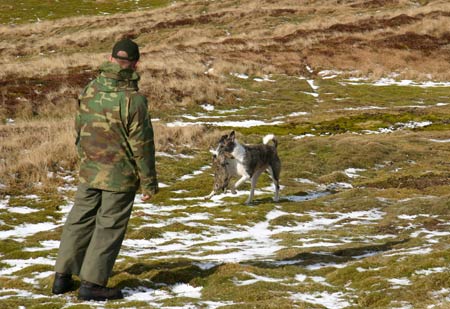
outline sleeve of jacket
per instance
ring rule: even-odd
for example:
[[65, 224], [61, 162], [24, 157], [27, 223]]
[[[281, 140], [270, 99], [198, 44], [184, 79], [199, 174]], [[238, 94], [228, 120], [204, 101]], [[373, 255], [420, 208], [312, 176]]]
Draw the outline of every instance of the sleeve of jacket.
[[78, 146], [80, 138], [81, 124], [80, 107], [80, 101], [78, 98], [77, 103], [77, 109], [75, 117], [75, 126], [76, 136], [75, 145], [77, 145]]
[[154, 135], [152, 126], [148, 111], [147, 99], [141, 95], [134, 95], [131, 99], [130, 109], [129, 132], [129, 142], [138, 170], [141, 188], [143, 194], [155, 194], [158, 190], [158, 185], [155, 164], [155, 154]]

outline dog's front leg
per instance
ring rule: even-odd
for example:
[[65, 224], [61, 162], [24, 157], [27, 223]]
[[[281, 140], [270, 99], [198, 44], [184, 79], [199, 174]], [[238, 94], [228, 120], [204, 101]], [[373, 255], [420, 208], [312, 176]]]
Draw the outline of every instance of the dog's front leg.
[[206, 200], [208, 200], [212, 198], [212, 196], [216, 195], [215, 194], [215, 192], [213, 189], [212, 192], [208, 195], [203, 198]]
[[254, 196], [254, 193], [257, 181], [261, 173], [262, 172], [258, 172], [254, 174], [251, 179], [251, 188], [249, 196], [245, 203], [246, 204], [248, 205], [251, 204]]
[[247, 175], [242, 176], [237, 182], [236, 182], [232, 188], [232, 193], [235, 194], [236, 194], [236, 191], [239, 186], [246, 181], [250, 179], [251, 178]]

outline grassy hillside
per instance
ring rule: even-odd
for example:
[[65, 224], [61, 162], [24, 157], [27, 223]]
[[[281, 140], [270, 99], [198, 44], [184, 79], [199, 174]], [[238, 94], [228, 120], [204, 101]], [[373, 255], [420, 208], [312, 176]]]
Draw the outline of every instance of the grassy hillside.
[[[69, 17], [55, 5], [53, 14], [42, 15], [40, 23], [12, 25], [5, 18], [0, 29], [0, 123], [0, 306], [33, 308], [86, 307], [133, 308], [446, 308], [450, 300], [448, 229], [450, 201], [450, 74], [450, 4], [446, 1], [364, 0], [349, 1], [227, 0], [219, 1], [117, 1], [120, 14], [102, 14], [109, 1], [95, 1], [96, 9], [84, 2], [78, 8], [90, 16]], [[54, 297], [49, 293], [62, 223], [72, 204], [78, 163], [74, 148], [73, 117], [78, 92], [95, 75], [98, 65], [106, 59], [115, 40], [126, 35], [133, 38], [141, 45], [141, 90], [149, 99], [157, 146], [157, 165], [162, 190], [148, 205], [137, 199], [124, 246], [110, 283], [124, 288], [126, 300], [101, 304], [77, 302], [75, 292], [66, 297]], [[244, 206], [248, 185], [234, 195], [225, 193], [208, 202], [202, 199], [213, 188], [209, 149], [214, 146], [219, 136], [233, 129], [242, 143], [259, 143], [264, 134], [275, 133], [279, 140], [279, 153], [283, 164], [281, 202], [273, 203], [269, 177], [262, 175], [254, 206]]]

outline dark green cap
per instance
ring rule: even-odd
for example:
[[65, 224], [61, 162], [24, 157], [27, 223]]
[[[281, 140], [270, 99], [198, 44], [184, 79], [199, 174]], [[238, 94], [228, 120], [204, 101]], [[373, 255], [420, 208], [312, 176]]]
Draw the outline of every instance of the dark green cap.
[[[138, 45], [133, 41], [130, 39], [126, 38], [117, 42], [114, 46], [112, 52], [112, 57], [119, 59], [131, 61], [135, 61], [139, 60], [140, 56], [139, 49]], [[119, 55], [120, 51], [124, 52], [128, 55], [127, 56]]]

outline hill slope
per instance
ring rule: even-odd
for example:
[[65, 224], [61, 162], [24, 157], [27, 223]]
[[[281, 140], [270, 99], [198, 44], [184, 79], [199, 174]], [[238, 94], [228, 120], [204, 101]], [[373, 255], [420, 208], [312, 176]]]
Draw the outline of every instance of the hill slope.
[[[449, 31], [450, 5], [445, 1], [368, 0], [340, 1], [177, 1], [164, 8], [104, 16], [76, 17], [0, 28], [1, 65], [0, 146], [0, 307], [28, 307], [188, 308], [446, 308], [450, 296], [448, 230], [450, 199], [450, 158]], [[78, 92], [107, 56], [115, 39], [129, 35], [141, 43], [143, 56], [138, 70], [142, 73], [141, 91], [149, 97], [158, 153], [157, 162], [161, 191], [150, 203], [142, 203], [138, 196], [124, 244], [109, 284], [124, 288], [125, 300], [103, 304], [78, 302], [75, 292], [58, 298], [49, 293], [62, 224], [73, 202], [77, 164], [73, 141], [73, 113]], [[248, 185], [236, 194], [222, 194], [207, 202], [202, 198], [209, 193], [213, 181], [209, 148], [214, 147], [219, 135], [235, 129], [241, 142], [258, 144], [266, 133], [276, 133], [282, 165], [280, 203], [273, 203], [269, 177], [261, 176], [254, 205], [244, 206]]]

